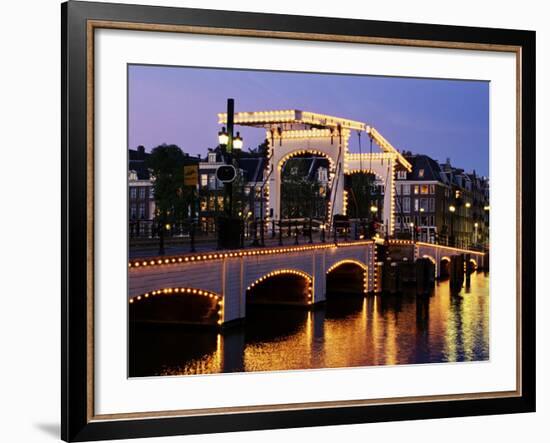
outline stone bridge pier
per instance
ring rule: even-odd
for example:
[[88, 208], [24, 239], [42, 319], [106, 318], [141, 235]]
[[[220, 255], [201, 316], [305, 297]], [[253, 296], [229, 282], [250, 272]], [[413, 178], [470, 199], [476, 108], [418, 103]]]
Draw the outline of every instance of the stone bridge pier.
[[420, 258], [425, 258], [429, 259], [434, 263], [435, 267], [436, 278], [440, 278], [442, 267], [446, 262], [450, 262], [452, 256], [456, 255], [465, 254], [468, 258], [470, 264], [475, 270], [488, 269], [489, 265], [488, 261], [489, 259], [488, 255], [482, 252], [469, 250], [434, 244], [422, 242], [413, 242], [410, 240], [390, 240], [389, 244], [391, 252], [390, 253], [393, 260], [400, 260], [404, 258], [411, 259], [415, 261]]

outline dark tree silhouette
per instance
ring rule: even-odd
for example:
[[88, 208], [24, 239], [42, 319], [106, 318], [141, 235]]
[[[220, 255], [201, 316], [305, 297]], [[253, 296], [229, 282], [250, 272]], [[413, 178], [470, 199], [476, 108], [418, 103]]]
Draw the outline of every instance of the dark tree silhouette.
[[164, 254], [164, 239], [166, 231], [170, 230], [173, 224], [182, 221], [187, 217], [192, 196], [192, 190], [184, 186], [184, 168], [186, 156], [180, 148], [176, 145], [168, 145], [164, 144], [154, 148], [146, 161], [146, 165], [155, 181], [153, 185], [155, 205], [155, 221], [157, 222], [159, 238], [160, 237], [159, 254]]

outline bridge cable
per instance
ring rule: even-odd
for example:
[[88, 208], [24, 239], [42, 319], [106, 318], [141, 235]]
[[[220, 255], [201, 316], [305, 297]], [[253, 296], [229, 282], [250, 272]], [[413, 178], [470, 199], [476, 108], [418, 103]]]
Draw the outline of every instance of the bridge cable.
[[[357, 133], [358, 137], [359, 149], [360, 158], [359, 156], [360, 164], [360, 185], [362, 190], [365, 190], [364, 177], [365, 174], [363, 170], [362, 153], [361, 135], [361, 131], [358, 130]], [[354, 195], [355, 204], [357, 213], [356, 215], [357, 217], [358, 215], [362, 222], [363, 217], [363, 213], [359, 214], [359, 206], [357, 200]]]
[[370, 155], [369, 159], [370, 161], [369, 165], [369, 169], [372, 170], [372, 152], [373, 146], [372, 148], [373, 139], [372, 135], [369, 134], [370, 138]]

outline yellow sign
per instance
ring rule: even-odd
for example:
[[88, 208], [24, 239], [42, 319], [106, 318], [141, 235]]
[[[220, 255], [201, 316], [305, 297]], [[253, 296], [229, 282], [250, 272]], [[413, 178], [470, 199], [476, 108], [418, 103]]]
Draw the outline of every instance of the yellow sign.
[[198, 184], [198, 165], [186, 165], [188, 166], [184, 166], [184, 185], [187, 186], [197, 186]]

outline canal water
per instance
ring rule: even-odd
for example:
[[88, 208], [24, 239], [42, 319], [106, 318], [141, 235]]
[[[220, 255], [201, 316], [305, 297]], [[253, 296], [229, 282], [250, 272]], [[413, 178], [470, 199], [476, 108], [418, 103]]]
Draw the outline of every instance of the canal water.
[[213, 331], [173, 327], [130, 327], [129, 373], [130, 377], [151, 376], [205, 374], [228, 372], [269, 371], [407, 364], [476, 361], [489, 360], [489, 274], [473, 273], [470, 288], [464, 288], [457, 294], [451, 294], [448, 281], [439, 282], [430, 296], [401, 295], [397, 296], [380, 295], [364, 297], [338, 294], [328, 298], [327, 303], [315, 310], [309, 311], [292, 308], [248, 307], [246, 324], [221, 335]]

